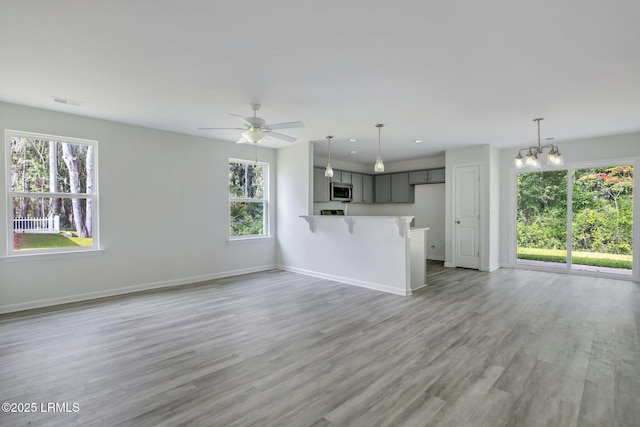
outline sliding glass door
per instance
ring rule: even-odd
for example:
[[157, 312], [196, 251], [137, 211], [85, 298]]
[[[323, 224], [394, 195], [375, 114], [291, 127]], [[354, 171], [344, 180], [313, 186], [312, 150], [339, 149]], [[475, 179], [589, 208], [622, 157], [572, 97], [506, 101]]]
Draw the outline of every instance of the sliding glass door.
[[633, 168], [629, 166], [612, 166], [614, 167], [577, 169], [573, 170], [572, 183], [571, 259], [571, 268], [577, 270], [596, 271], [631, 275], [632, 271], [633, 184]]
[[532, 172], [525, 172], [517, 174], [517, 263], [523, 265], [530, 265], [554, 268], [567, 269], [567, 170], [558, 171]]
[[626, 165], [533, 172], [517, 173], [517, 233], [516, 264], [521, 265], [628, 275], [632, 274], [633, 178], [633, 167]]

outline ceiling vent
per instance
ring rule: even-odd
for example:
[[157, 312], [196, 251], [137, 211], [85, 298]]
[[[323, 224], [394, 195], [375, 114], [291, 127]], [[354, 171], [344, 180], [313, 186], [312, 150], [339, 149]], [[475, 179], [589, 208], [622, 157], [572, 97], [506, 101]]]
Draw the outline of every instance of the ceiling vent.
[[83, 105], [83, 102], [75, 100], [68, 99], [59, 97], [53, 97], [54, 102], [64, 104], [75, 106], [79, 107]]

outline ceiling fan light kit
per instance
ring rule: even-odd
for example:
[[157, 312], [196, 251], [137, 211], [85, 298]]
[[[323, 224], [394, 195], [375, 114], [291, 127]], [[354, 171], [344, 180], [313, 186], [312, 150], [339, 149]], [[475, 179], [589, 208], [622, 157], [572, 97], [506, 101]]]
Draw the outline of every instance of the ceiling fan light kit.
[[[529, 167], [533, 169], [539, 169], [541, 166], [539, 156], [544, 154], [544, 148], [549, 148], [549, 152], [547, 156], [547, 165], [560, 166], [564, 164], [564, 160], [557, 146], [552, 144], [541, 145], [540, 134], [540, 121], [545, 120], [542, 118], [537, 118], [532, 121], [537, 122], [538, 134], [538, 145], [520, 148], [514, 162], [516, 168], [520, 169], [525, 167]], [[522, 152], [526, 150], [526, 154], [523, 158]]]
[[380, 140], [381, 140], [380, 134], [381, 132], [381, 128], [385, 125], [381, 123], [379, 123], [375, 125], [378, 129], [378, 154], [377, 159], [374, 166], [374, 170], [377, 174], [378, 173], [384, 172], [384, 165], [381, 157], [380, 150], [381, 144]]
[[243, 138], [250, 142], [255, 143], [257, 143], [263, 140], [267, 135], [266, 133], [261, 131], [258, 127], [252, 126], [249, 130], [242, 133]]

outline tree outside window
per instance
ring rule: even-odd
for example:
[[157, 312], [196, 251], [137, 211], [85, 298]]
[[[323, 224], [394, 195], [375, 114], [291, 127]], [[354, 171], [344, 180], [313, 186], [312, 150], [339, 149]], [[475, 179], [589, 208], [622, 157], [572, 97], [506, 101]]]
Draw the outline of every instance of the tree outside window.
[[7, 131], [8, 154], [10, 161], [8, 189], [10, 216], [13, 220], [11, 226], [12, 241], [9, 245], [10, 253], [29, 251], [34, 252], [55, 252], [67, 250], [78, 250], [95, 248], [97, 244], [96, 213], [97, 193], [96, 182], [96, 142], [76, 139], [11, 131]]
[[269, 164], [230, 159], [229, 164], [230, 232], [230, 236], [238, 238], [253, 236], [267, 236], [267, 193], [265, 184]]

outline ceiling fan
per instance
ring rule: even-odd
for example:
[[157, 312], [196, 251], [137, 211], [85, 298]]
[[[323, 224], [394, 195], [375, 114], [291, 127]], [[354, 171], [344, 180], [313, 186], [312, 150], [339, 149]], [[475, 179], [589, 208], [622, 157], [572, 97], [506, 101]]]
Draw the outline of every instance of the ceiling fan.
[[201, 130], [225, 130], [229, 129], [238, 130], [244, 130], [241, 137], [236, 143], [243, 143], [247, 142], [258, 143], [268, 136], [290, 142], [296, 141], [296, 138], [274, 131], [274, 129], [284, 129], [304, 127], [304, 123], [299, 121], [271, 124], [267, 124], [263, 118], [257, 117], [257, 112], [260, 108], [260, 104], [250, 104], [254, 113], [252, 117], [246, 117], [236, 114], [231, 114], [239, 119], [243, 123], [244, 127], [230, 128], [198, 128]]

